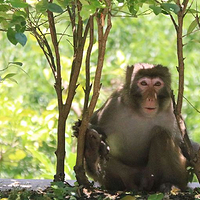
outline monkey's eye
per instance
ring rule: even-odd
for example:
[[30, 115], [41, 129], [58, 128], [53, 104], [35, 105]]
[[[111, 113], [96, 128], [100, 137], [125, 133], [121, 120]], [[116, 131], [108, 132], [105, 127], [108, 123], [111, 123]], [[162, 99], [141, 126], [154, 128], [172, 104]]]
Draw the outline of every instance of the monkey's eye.
[[153, 85], [156, 86], [161, 86], [161, 82], [159, 81], [158, 81]]
[[147, 82], [143, 80], [144, 81], [142, 81], [139, 83], [143, 86], [147, 86]]

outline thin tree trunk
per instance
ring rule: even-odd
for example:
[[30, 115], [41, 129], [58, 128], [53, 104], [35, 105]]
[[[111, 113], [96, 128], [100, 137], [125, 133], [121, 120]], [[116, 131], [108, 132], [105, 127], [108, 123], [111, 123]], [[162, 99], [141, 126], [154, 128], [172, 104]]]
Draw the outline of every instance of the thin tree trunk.
[[[87, 187], [91, 185], [90, 184], [85, 174], [84, 165], [84, 154], [85, 140], [85, 136], [89, 120], [90, 119], [95, 107], [97, 101], [99, 96], [99, 93], [101, 85], [100, 82], [104, 59], [105, 56], [106, 44], [109, 33], [112, 26], [111, 21], [111, 16], [109, 12], [109, 10], [111, 6], [111, 2], [112, 1], [108, 0], [106, 2], [108, 8], [104, 9], [99, 17], [99, 14], [96, 18], [98, 29], [98, 58], [97, 65], [94, 82], [93, 87], [93, 94], [88, 109], [86, 109], [82, 119], [81, 125], [79, 129], [78, 141], [77, 146], [77, 155], [76, 164], [74, 168], [76, 175], [77, 180], [80, 185], [83, 185]], [[104, 21], [106, 17], [107, 15], [107, 26], [105, 30], [105, 34], [103, 31]], [[89, 28], [93, 28], [93, 25], [92, 27]]]
[[174, 19], [171, 14], [170, 16], [175, 27], [177, 35], [177, 49], [178, 65], [177, 70], [178, 68], [179, 78], [178, 93], [177, 104], [175, 107], [175, 114], [177, 122], [183, 138], [184, 144], [183, 142], [182, 151], [186, 153], [187, 158], [189, 161], [194, 167], [195, 173], [199, 181], [200, 181], [200, 149], [198, 152], [194, 152], [194, 150], [188, 135], [186, 127], [183, 119], [181, 113], [183, 100], [184, 86], [184, 58], [185, 60], [183, 53], [183, 22], [186, 12], [187, 7], [189, 0], [184, 0], [181, 4], [181, 0], [177, 0], [176, 3], [179, 6], [180, 10], [178, 14], [178, 23], [177, 25]]
[[178, 66], [179, 82], [178, 91], [177, 106], [177, 110], [176, 108], [177, 115], [179, 115], [181, 114], [183, 98], [184, 86], [184, 66], [183, 49], [183, 40], [182, 36], [183, 20], [183, 14], [181, 11], [178, 15], [178, 19], [177, 34], [177, 48]]
[[64, 171], [65, 152], [65, 131], [66, 119], [64, 116], [63, 118], [64, 114], [63, 112], [59, 112], [58, 124], [57, 133], [57, 149], [55, 153], [57, 158], [56, 173], [56, 175], [54, 177], [54, 181], [64, 181], [65, 176]]

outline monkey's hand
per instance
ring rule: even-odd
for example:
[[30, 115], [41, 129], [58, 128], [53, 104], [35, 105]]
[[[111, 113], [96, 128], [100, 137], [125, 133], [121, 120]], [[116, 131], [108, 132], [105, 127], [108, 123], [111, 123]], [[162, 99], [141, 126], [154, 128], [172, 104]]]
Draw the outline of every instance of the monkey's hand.
[[108, 159], [108, 155], [110, 150], [109, 146], [105, 143], [107, 142], [104, 142], [102, 139], [101, 141], [99, 150], [100, 158], [103, 158]]
[[97, 178], [99, 175], [101, 170], [99, 169], [100, 165], [99, 164], [104, 161], [106, 161], [108, 152], [108, 146], [102, 139], [101, 135], [94, 129], [87, 129], [86, 133], [85, 148], [84, 155], [86, 163], [85, 162], [87, 171], [94, 179], [94, 180], [98, 180]]
[[76, 137], [78, 137], [79, 129], [81, 125], [81, 121], [82, 122], [79, 118], [78, 121], [77, 120], [73, 126], [72, 125], [73, 135]]
[[[102, 159], [107, 157], [105, 156], [107, 156], [109, 152], [109, 148], [107, 144], [103, 141], [102, 136], [102, 135], [98, 133], [95, 129], [87, 129], [86, 136], [86, 143], [85, 154], [88, 154], [87, 157], [98, 157]], [[91, 154], [93, 155], [90, 155]]]
[[[106, 158], [109, 152], [109, 147], [106, 143], [102, 138], [103, 138], [102, 134], [98, 134], [100, 133], [94, 129], [92, 129], [88, 128], [86, 132], [86, 148], [85, 154], [97, 154], [102, 158]], [[81, 127], [81, 122], [80, 118], [79, 120], [75, 122], [74, 126], [72, 126], [73, 134], [76, 137], [78, 137], [80, 125]], [[86, 157], [90, 157], [88, 156], [86, 155]]]

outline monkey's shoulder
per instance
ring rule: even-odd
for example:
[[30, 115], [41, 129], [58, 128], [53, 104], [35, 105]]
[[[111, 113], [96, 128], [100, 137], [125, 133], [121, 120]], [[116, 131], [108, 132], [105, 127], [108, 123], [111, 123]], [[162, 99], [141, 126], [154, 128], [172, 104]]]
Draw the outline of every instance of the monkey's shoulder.
[[103, 105], [101, 108], [94, 112], [93, 116], [91, 118], [90, 123], [96, 125], [97, 123], [98, 125], [100, 121], [102, 124], [104, 120], [108, 121], [111, 117], [114, 121], [116, 115], [119, 115], [119, 113], [126, 112], [125, 108], [123, 102], [122, 104], [121, 90], [114, 91], [111, 95]]

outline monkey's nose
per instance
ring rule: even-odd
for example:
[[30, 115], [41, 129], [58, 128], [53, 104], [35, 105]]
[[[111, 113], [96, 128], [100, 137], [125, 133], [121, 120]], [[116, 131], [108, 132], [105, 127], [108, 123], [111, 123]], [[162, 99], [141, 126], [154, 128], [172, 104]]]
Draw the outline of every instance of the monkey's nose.
[[151, 102], [155, 101], [155, 98], [147, 98], [147, 101]]

